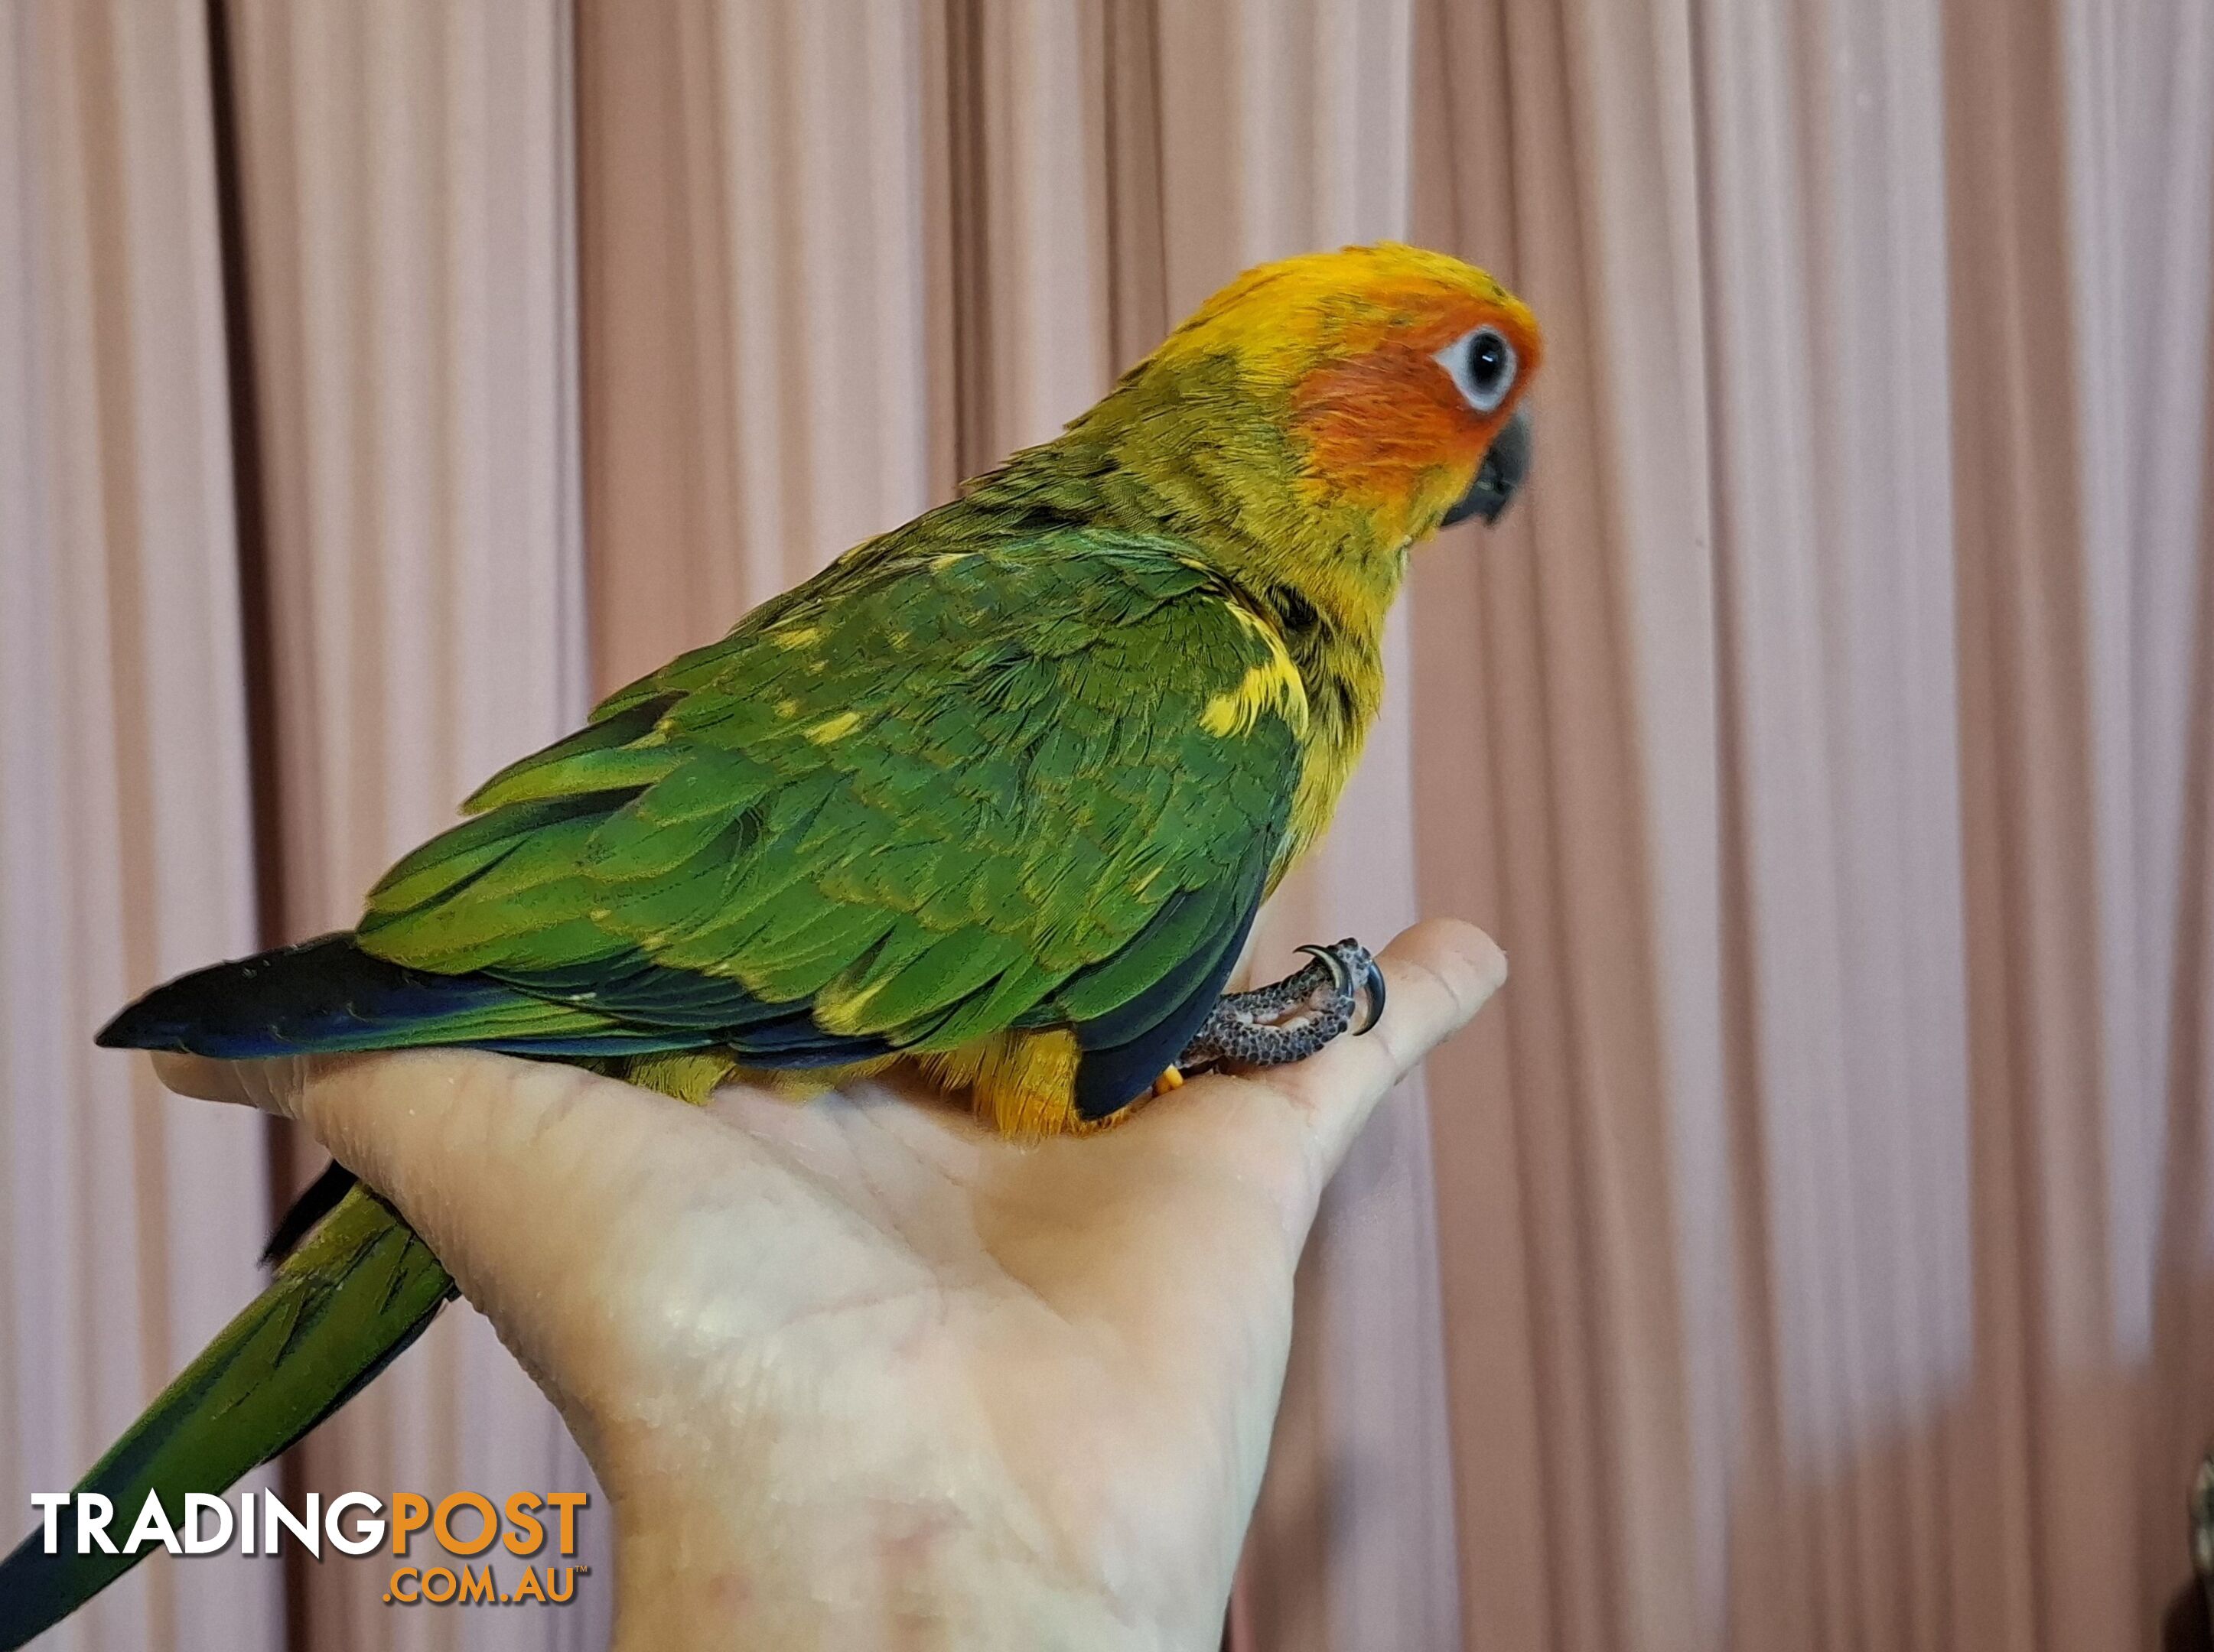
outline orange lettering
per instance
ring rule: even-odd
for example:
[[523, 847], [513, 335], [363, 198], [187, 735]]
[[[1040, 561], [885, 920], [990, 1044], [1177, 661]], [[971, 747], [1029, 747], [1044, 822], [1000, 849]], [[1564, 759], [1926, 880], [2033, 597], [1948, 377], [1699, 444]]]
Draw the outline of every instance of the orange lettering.
[[407, 1555], [410, 1534], [423, 1528], [431, 1520], [431, 1509], [427, 1499], [419, 1494], [402, 1492], [394, 1495], [392, 1503], [392, 1554], [403, 1558]]
[[506, 1516], [514, 1528], [506, 1533], [503, 1540], [508, 1551], [519, 1557], [533, 1556], [542, 1547], [545, 1539], [545, 1527], [530, 1511], [543, 1507], [543, 1503], [535, 1494], [524, 1491], [512, 1494], [505, 1503]]
[[559, 1552], [564, 1558], [574, 1557], [576, 1551], [575, 1513], [577, 1509], [588, 1504], [588, 1494], [581, 1492], [556, 1492], [547, 1494], [545, 1503], [560, 1510], [560, 1529]]
[[[466, 1557], [481, 1553], [492, 1545], [498, 1530], [498, 1516], [489, 1500], [477, 1493], [464, 1491], [451, 1494], [438, 1503], [432, 1527], [440, 1544], [451, 1554]], [[451, 1520], [457, 1509], [466, 1508], [477, 1511], [483, 1524], [478, 1536], [466, 1543], [454, 1534]]]

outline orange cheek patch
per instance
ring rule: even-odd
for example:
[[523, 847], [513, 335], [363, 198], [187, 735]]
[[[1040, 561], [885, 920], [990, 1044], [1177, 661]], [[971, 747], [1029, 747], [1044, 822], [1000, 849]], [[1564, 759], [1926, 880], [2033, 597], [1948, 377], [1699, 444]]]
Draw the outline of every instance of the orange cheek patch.
[[1318, 370], [1303, 381], [1294, 399], [1294, 424], [1305, 442], [1313, 470], [1321, 479], [1354, 499], [1373, 503], [1404, 502], [1441, 467], [1474, 466], [1481, 459], [1487, 423], [1468, 410], [1441, 367], [1427, 353], [1405, 347], [1373, 351]]

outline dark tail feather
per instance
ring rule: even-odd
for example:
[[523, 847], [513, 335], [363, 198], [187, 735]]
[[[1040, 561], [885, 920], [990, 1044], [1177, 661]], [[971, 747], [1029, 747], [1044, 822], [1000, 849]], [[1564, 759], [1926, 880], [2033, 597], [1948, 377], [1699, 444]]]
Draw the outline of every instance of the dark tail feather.
[[153, 990], [116, 1015], [97, 1035], [101, 1045], [182, 1052], [230, 1060], [323, 1052], [369, 1051], [429, 1045], [465, 1045], [519, 1054], [550, 1056], [615, 1056], [694, 1046], [705, 1041], [700, 1032], [650, 1031], [583, 1007], [540, 997], [479, 974], [441, 975], [395, 965], [363, 951], [350, 933], [339, 933], [188, 973]]
[[[453, 1292], [450, 1278], [419, 1238], [369, 1190], [356, 1187], [283, 1262], [271, 1286], [225, 1328], [124, 1435], [76, 1489], [108, 1496], [125, 1532], [150, 1492], [157, 1492], [173, 1524], [182, 1521], [187, 1492], [218, 1494], [309, 1431], [413, 1342]], [[136, 1564], [138, 1555], [75, 1554], [73, 1521], [64, 1519], [58, 1552], [48, 1556], [35, 1532], [0, 1564], [0, 1650], [17, 1648], [64, 1617]]]

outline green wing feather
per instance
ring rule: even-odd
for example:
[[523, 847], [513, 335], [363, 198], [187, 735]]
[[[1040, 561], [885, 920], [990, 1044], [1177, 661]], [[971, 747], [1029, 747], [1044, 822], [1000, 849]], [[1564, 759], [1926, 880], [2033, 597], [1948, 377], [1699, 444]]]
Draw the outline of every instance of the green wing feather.
[[1298, 770], [1304, 702], [1283, 649], [1215, 576], [1165, 542], [1066, 526], [960, 552], [938, 549], [923, 518], [911, 550], [872, 546], [605, 702], [584, 730], [495, 776], [467, 805], [474, 817], [400, 862], [372, 893], [357, 938], [366, 952], [419, 971], [480, 973], [525, 991], [645, 1025], [737, 1026], [768, 1005], [804, 1004], [824, 1032], [897, 1050], [939, 1051], [1006, 1027], [1071, 1024], [1112, 1014], [1243, 928], [1281, 847]]

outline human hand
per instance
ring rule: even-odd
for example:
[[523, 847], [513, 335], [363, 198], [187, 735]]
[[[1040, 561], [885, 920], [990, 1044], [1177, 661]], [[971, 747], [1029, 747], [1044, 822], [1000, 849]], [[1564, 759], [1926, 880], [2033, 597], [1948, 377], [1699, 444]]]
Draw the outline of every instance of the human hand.
[[609, 1495], [616, 1519], [616, 1646], [1214, 1648], [1264, 1463], [1289, 1345], [1294, 1270], [1324, 1186], [1379, 1099], [1501, 984], [1504, 957], [1467, 924], [1434, 921], [1406, 931], [1381, 955], [1391, 1007], [1375, 1029], [1288, 1068], [1200, 1077], [1104, 1134], [1024, 1145], [1000, 1141], [947, 1104], [900, 1105], [904, 1083], [869, 1084], [800, 1105], [735, 1087], [699, 1108], [569, 1067], [463, 1051], [235, 1064], [156, 1057], [171, 1088], [295, 1117], [405, 1215], [563, 1413]]

